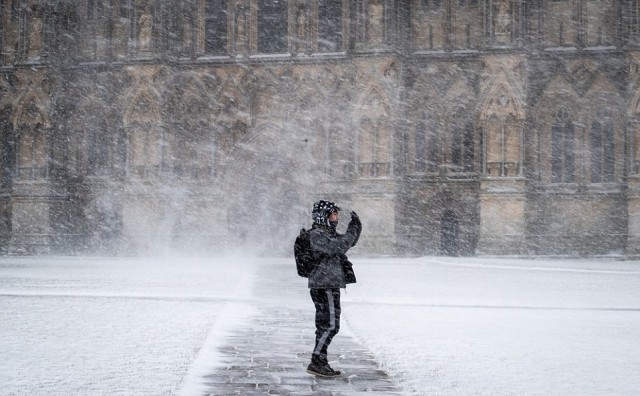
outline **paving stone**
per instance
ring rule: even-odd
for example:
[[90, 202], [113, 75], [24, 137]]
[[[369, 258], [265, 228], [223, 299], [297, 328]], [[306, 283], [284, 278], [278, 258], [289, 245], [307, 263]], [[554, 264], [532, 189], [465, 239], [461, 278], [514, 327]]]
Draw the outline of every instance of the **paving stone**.
[[[308, 374], [306, 370], [315, 339], [314, 314], [313, 305], [305, 288], [307, 284], [296, 282], [293, 263], [291, 268], [281, 265], [270, 268], [262, 268], [257, 277], [260, 281], [254, 289], [254, 305], [258, 313], [252, 317], [248, 323], [225, 340], [225, 345], [215, 351], [224, 365], [203, 378], [209, 388], [205, 395], [332, 395], [402, 395], [401, 386], [380, 367], [371, 352], [355, 340], [341, 333], [335, 337], [329, 349], [329, 359], [333, 367], [344, 372], [339, 377], [326, 379]], [[282, 293], [272, 285], [294, 285]], [[309, 300], [292, 302], [292, 295]]]

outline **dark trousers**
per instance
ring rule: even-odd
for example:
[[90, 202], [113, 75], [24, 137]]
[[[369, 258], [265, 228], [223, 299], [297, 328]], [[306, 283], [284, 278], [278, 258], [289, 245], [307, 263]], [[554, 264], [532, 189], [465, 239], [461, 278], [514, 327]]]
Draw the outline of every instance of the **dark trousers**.
[[340, 325], [340, 315], [341, 311], [340, 302], [340, 288], [334, 289], [310, 289], [310, 294], [316, 310], [315, 320], [316, 330], [316, 342], [313, 354], [315, 356], [326, 359], [328, 347], [334, 336], [338, 333]]

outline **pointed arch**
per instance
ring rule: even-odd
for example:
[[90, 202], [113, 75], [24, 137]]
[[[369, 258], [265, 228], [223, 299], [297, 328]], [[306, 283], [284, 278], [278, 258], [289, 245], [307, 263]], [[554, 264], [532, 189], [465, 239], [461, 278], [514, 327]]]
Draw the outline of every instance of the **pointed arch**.
[[580, 117], [581, 100], [578, 94], [568, 80], [566, 74], [561, 71], [549, 81], [532, 113], [533, 119], [537, 124], [533, 130], [535, 134], [535, 143], [530, 146], [533, 151], [533, 156], [536, 160], [537, 173], [540, 180], [546, 183], [575, 183], [576, 155], [576, 145], [582, 132]]
[[[280, 91], [281, 88], [275, 82], [267, 81], [265, 83], [255, 89], [251, 96], [252, 98], [252, 117], [254, 125], [265, 124], [284, 118], [283, 105], [284, 97]], [[277, 77], [273, 76], [268, 76], [276, 81]]]
[[111, 129], [108, 125], [108, 119], [109, 115], [105, 113], [105, 109], [109, 108], [105, 102], [101, 98], [96, 98], [89, 101], [83, 101], [78, 108], [78, 112], [82, 121], [78, 126], [77, 144], [85, 149], [78, 153], [79, 158], [72, 158], [82, 164], [81, 168], [85, 170], [88, 175], [95, 176], [104, 175], [108, 172], [111, 162], [113, 153], [117, 151], [117, 139], [111, 139], [108, 135]]
[[25, 95], [21, 100], [14, 116], [14, 130], [17, 131], [17, 173], [19, 178], [24, 180], [37, 179], [41, 179], [47, 177], [49, 150], [46, 131], [49, 126], [49, 121], [39, 100], [35, 93]]
[[213, 97], [213, 117], [217, 122], [229, 127], [239, 121], [246, 125], [251, 125], [253, 118], [255, 109], [253, 109], [249, 99], [250, 95], [244, 94], [242, 88], [238, 87], [237, 81], [236, 77], [229, 77], [221, 83], [215, 92], [210, 92]]
[[389, 114], [391, 107], [390, 101], [382, 88], [376, 85], [370, 85], [364, 92], [356, 103], [356, 107], [360, 113], [363, 113], [369, 115], [373, 115], [379, 112], [379, 110], [383, 110], [383, 114]]
[[443, 125], [443, 148], [442, 157], [443, 161], [447, 166], [448, 171], [468, 173], [475, 171], [476, 166], [476, 162], [479, 157], [477, 152], [478, 148], [476, 144], [476, 129], [475, 125], [476, 119], [474, 100], [475, 96], [474, 92], [470, 84], [466, 78], [460, 76], [450, 87], [445, 96], [445, 103], [456, 104], [448, 107], [445, 111], [445, 121]]
[[487, 120], [496, 115], [498, 118], [503, 120], [510, 116], [514, 117], [519, 120], [524, 120], [526, 116], [523, 104], [515, 94], [508, 83], [500, 82], [493, 86], [482, 102], [479, 113], [480, 120]]
[[571, 110], [576, 111], [575, 107], [579, 101], [579, 96], [573, 85], [569, 81], [566, 71], [561, 71], [548, 82], [543, 90], [535, 110], [540, 115], [547, 113], [555, 113], [554, 108], [563, 103], [567, 106], [571, 107]]
[[325, 95], [320, 90], [311, 91], [302, 93], [299, 100], [296, 101], [293, 113], [295, 114], [290, 118], [299, 120], [299, 122], [308, 124], [316, 122], [315, 119], [323, 116], [322, 112], [327, 111], [319, 104], [328, 103]]
[[171, 114], [176, 114], [175, 122], [187, 124], [188, 127], [194, 127], [198, 122], [207, 121], [209, 113], [207, 109], [209, 106], [209, 98], [206, 91], [205, 85], [198, 79], [196, 75], [189, 73], [183, 73], [174, 76], [165, 84], [162, 96], [164, 99], [164, 104]]
[[591, 85], [585, 95], [588, 100], [596, 96], [601, 96], [604, 94], [612, 100], [616, 102], [615, 105], [621, 105], [622, 99], [618, 92], [618, 90], [610, 80], [610, 79], [601, 73], [598, 73], [595, 77]]
[[128, 162], [130, 171], [136, 176], [145, 178], [151, 176], [157, 176], [161, 170], [164, 135], [162, 120], [160, 113], [159, 96], [153, 91], [146, 88], [137, 92], [132, 98], [127, 106], [127, 111], [124, 116], [124, 126], [127, 131], [128, 149]]
[[391, 147], [391, 127], [389, 117], [390, 106], [388, 98], [379, 87], [371, 86], [361, 98], [358, 103], [357, 107], [358, 121], [358, 142], [357, 146], [358, 156], [358, 172], [361, 177], [381, 177], [390, 175], [391, 171], [392, 156]]
[[159, 95], [158, 95], [150, 90], [142, 90], [131, 96], [132, 97], [126, 105], [127, 110], [125, 113], [123, 120], [125, 126], [136, 124], [160, 124], [162, 119], [159, 106]]
[[551, 173], [550, 177], [552, 183], [575, 183], [576, 163], [575, 155], [576, 153], [576, 140], [575, 121], [572, 114], [568, 112], [565, 107], [560, 106], [557, 110], [551, 126]]
[[522, 175], [523, 141], [523, 125], [525, 117], [524, 106], [506, 81], [497, 82], [486, 96], [480, 108], [479, 116], [484, 136], [484, 164], [483, 169], [486, 176], [512, 177]]
[[15, 151], [16, 141], [15, 130], [11, 121], [12, 114], [13, 110], [10, 105], [0, 106], [0, 160], [1, 164], [0, 173], [0, 187], [4, 188], [9, 187], [12, 183], [16, 164]]
[[13, 118], [13, 125], [16, 130], [26, 127], [35, 127], [39, 125], [48, 128], [51, 126], [50, 119], [45, 109], [44, 105], [40, 100], [38, 95], [34, 92], [30, 92], [21, 97], [18, 102]]
[[[624, 121], [625, 111], [624, 99], [619, 95], [618, 91], [604, 75], [598, 74], [585, 97], [586, 101], [584, 108], [585, 129], [585, 147], [581, 149], [584, 153], [585, 171], [590, 173], [584, 177], [590, 183], [612, 183], [620, 180], [623, 172], [625, 151], [624, 144], [624, 133], [626, 126]], [[631, 141], [634, 141], [636, 132], [631, 125], [630, 130]], [[637, 150], [631, 143], [632, 150]]]
[[446, 90], [445, 99], [454, 103], [460, 103], [469, 104], [475, 102], [474, 100], [475, 96], [473, 88], [467, 79], [463, 75], [458, 75], [456, 79]]
[[174, 76], [166, 83], [164, 92], [165, 100], [164, 106], [168, 109], [167, 114], [175, 114], [173, 118], [167, 120], [167, 130], [165, 137], [166, 144], [164, 148], [166, 160], [166, 171], [180, 178], [195, 180], [207, 180], [213, 175], [215, 154], [215, 133], [209, 109], [211, 108], [210, 98], [207, 94], [205, 86], [195, 73], [182, 73]]
[[640, 88], [634, 92], [634, 93], [629, 103], [627, 110], [627, 115], [630, 119], [633, 118], [640, 118]]
[[430, 119], [430, 114], [425, 111], [422, 116], [420, 121], [415, 124], [413, 131], [406, 134], [404, 144], [404, 150], [406, 150], [406, 171], [409, 173], [415, 173], [420, 174], [437, 172], [440, 161], [439, 157], [440, 153], [440, 140], [441, 136], [437, 133], [435, 124], [433, 119]]
[[629, 121], [629, 130], [631, 153], [631, 161], [630, 172], [636, 176], [640, 171], [640, 88], [634, 92], [633, 96], [629, 102], [627, 109], [627, 118]]

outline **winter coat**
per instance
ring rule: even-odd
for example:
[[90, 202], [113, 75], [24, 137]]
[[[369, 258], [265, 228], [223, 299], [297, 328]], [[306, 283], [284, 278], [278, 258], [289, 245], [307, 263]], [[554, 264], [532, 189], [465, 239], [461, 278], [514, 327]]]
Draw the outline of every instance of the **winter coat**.
[[312, 289], [319, 288], [346, 288], [342, 267], [342, 259], [347, 251], [354, 245], [358, 238], [360, 229], [351, 221], [345, 234], [339, 234], [334, 230], [327, 226], [314, 224], [310, 232], [310, 242], [311, 248], [320, 254], [315, 266], [309, 275], [308, 280], [308, 287]]

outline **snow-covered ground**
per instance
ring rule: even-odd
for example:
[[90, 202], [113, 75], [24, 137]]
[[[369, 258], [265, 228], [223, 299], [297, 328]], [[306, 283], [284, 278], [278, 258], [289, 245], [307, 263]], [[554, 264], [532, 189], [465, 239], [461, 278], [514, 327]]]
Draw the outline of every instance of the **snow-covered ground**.
[[404, 377], [407, 389], [424, 395], [640, 395], [640, 262], [584, 260], [549, 260], [422, 258], [401, 260], [355, 260], [359, 283], [349, 288], [344, 309], [348, 326], [377, 354], [388, 370]]
[[106, 259], [84, 258], [2, 258], [0, 262], [0, 395], [152, 395], [176, 393], [197, 360], [199, 350], [207, 341], [211, 345], [210, 332], [229, 318], [229, 307], [237, 306], [251, 294], [253, 266], [249, 261], [231, 258], [217, 261], [210, 259]]
[[[457, 258], [389, 258], [367, 259], [352, 257], [359, 284], [349, 286], [343, 298], [343, 337], [351, 334], [367, 345], [389, 372], [402, 379], [406, 392], [422, 395], [629, 395], [640, 393], [640, 263], [605, 260], [544, 260]], [[291, 284], [299, 286], [304, 280], [296, 276], [291, 258], [265, 261], [228, 258], [153, 259], [59, 258], [0, 258], [0, 395], [85, 395], [108, 394], [136, 395], [185, 393], [185, 383], [215, 363], [215, 356], [202, 357], [202, 352], [224, 341], [223, 335], [250, 313], [255, 269], [265, 265], [291, 265]]]

